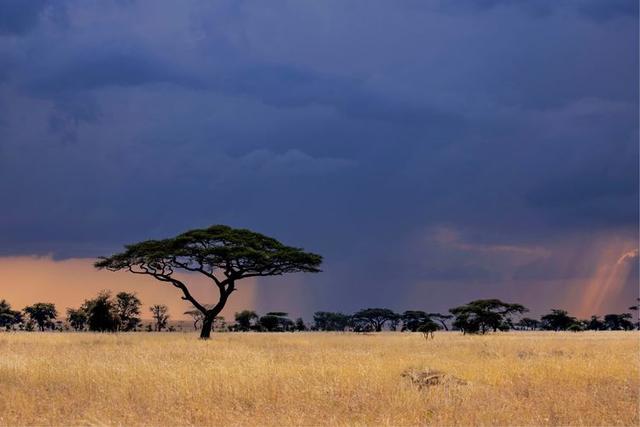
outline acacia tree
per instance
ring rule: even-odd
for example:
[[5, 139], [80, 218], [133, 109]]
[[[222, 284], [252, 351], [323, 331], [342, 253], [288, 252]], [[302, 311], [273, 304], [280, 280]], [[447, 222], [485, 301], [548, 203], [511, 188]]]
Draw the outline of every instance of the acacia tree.
[[11, 309], [11, 305], [3, 298], [0, 302], [0, 327], [5, 327], [3, 328], [9, 329], [15, 324], [21, 322], [21, 312], [17, 311]]
[[423, 333], [424, 336], [426, 340], [428, 340], [430, 336], [433, 340], [434, 336], [434, 332], [439, 330], [443, 328], [437, 324], [432, 320], [428, 319], [422, 323], [417, 329], [417, 331]]
[[107, 290], [101, 290], [95, 298], [87, 300], [86, 299], [81, 308], [87, 315], [87, 326], [90, 331], [107, 332], [113, 332], [117, 331], [119, 323], [115, 307], [115, 304], [111, 296], [111, 292]]
[[630, 313], [624, 313], [622, 314], [608, 314], [604, 316], [604, 324], [607, 329], [614, 330], [633, 330], [634, 326], [632, 321], [633, 317]]
[[640, 298], [636, 298], [636, 304], [629, 307], [628, 309], [633, 311], [636, 312], [636, 320], [635, 327], [640, 330]]
[[249, 331], [255, 327], [255, 323], [259, 318], [258, 314], [252, 310], [243, 310], [243, 311], [235, 313], [235, 318], [237, 330], [242, 331]]
[[577, 319], [569, 315], [567, 311], [559, 309], [552, 309], [550, 313], [543, 316], [541, 318], [542, 325], [544, 329], [558, 331], [567, 330], [572, 324], [576, 323]]
[[428, 321], [430, 321], [430, 317], [426, 312], [417, 310], [407, 310], [401, 315], [401, 319], [403, 324], [402, 329], [403, 331], [407, 330], [412, 332], [416, 332], [420, 326], [424, 324]]
[[520, 320], [516, 325], [519, 327], [524, 330], [536, 330], [540, 325], [540, 321], [531, 318], [525, 317]]
[[453, 316], [453, 315], [448, 314], [434, 313], [428, 313], [428, 317], [433, 320], [439, 321], [445, 331], [449, 330], [446, 322], [454, 317]]
[[295, 325], [293, 321], [287, 317], [289, 313], [283, 312], [268, 312], [263, 316], [259, 318], [259, 325], [267, 331], [272, 332], [276, 331], [281, 332], [293, 330]]
[[192, 309], [192, 310], [185, 311], [183, 314], [191, 316], [194, 323], [193, 322], [194, 328], [194, 330], [197, 330], [198, 326], [198, 325], [204, 318], [204, 317], [203, 313], [196, 309]]
[[351, 318], [349, 315], [337, 312], [329, 312], [319, 311], [314, 313], [313, 317], [314, 319], [314, 329], [322, 331], [344, 331], [349, 324]]
[[140, 317], [140, 308], [142, 304], [140, 300], [135, 293], [121, 292], [116, 295], [114, 305], [116, 316], [118, 320], [118, 329], [122, 331], [133, 331], [137, 329], [141, 322]]
[[[221, 312], [230, 296], [236, 289], [236, 284], [239, 280], [250, 277], [274, 276], [296, 272], [318, 272], [323, 257], [298, 248], [286, 246], [274, 239], [246, 229], [236, 229], [223, 225], [215, 225], [208, 228], [191, 230], [175, 237], [161, 240], [151, 240], [125, 246], [125, 251], [108, 257], [104, 257], [95, 263], [95, 268], [113, 271], [125, 270], [135, 274], [147, 275], [177, 288], [183, 293], [182, 299], [188, 301], [204, 315], [200, 337], [204, 339], [209, 338], [215, 317]], [[218, 302], [209, 309], [192, 295], [186, 282], [175, 274], [180, 271], [201, 274], [209, 279], [218, 292]]]
[[450, 311], [455, 317], [453, 325], [464, 332], [485, 334], [491, 328], [494, 332], [500, 329], [507, 329], [512, 326], [510, 316], [514, 314], [521, 314], [528, 311], [525, 307], [519, 304], [513, 304], [504, 302], [498, 299], [474, 300], [468, 304], [450, 309]]
[[36, 322], [40, 330], [43, 331], [47, 328], [54, 328], [54, 321], [58, 315], [55, 305], [52, 303], [36, 303], [32, 305], [25, 307], [23, 311], [29, 316], [32, 321]]
[[169, 319], [168, 306], [160, 304], [162, 305], [152, 305], [149, 309], [152, 314], [152, 316], [156, 323], [156, 329], [159, 333], [162, 329], [166, 328]]
[[77, 309], [67, 308], [67, 321], [70, 325], [75, 331], [80, 331], [84, 329], [86, 325], [88, 320], [88, 316], [85, 310], [81, 308]]
[[368, 324], [377, 332], [381, 332], [385, 323], [395, 320], [399, 317], [396, 313], [389, 309], [381, 308], [366, 308], [368, 309], [363, 309], [355, 313], [352, 317], [353, 324]]

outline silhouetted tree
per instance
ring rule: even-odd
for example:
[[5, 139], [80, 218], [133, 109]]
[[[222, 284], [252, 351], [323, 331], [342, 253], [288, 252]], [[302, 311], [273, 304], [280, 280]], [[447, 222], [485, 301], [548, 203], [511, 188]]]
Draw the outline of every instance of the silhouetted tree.
[[80, 331], [85, 329], [88, 319], [87, 313], [81, 308], [77, 309], [67, 308], [67, 321], [72, 328], [77, 331]]
[[192, 310], [185, 311], [183, 314], [191, 316], [193, 321], [194, 329], [196, 330], [198, 329], [198, 325], [204, 318], [204, 314], [200, 311], [196, 309], [192, 309]]
[[37, 324], [40, 331], [44, 331], [47, 328], [54, 328], [54, 321], [57, 316], [57, 311], [53, 303], [36, 303], [32, 305], [25, 307], [23, 311], [29, 316], [31, 320]]
[[295, 321], [295, 330], [300, 331], [306, 331], [307, 329], [307, 327], [303, 319], [301, 318], [297, 318]]
[[631, 330], [635, 328], [632, 322], [633, 316], [629, 313], [623, 313], [621, 314], [608, 314], [604, 316], [604, 323], [606, 328], [612, 330]]
[[20, 312], [11, 309], [11, 305], [3, 298], [0, 302], [0, 328], [10, 329], [11, 328], [22, 320], [22, 316]]
[[400, 316], [396, 314], [396, 317], [395, 317], [388, 322], [388, 329], [391, 331], [396, 331], [398, 327], [401, 322]]
[[539, 321], [535, 319], [525, 317], [520, 320], [517, 324], [517, 326], [524, 330], [537, 330], [540, 325], [540, 321]]
[[[126, 251], [109, 257], [104, 257], [95, 263], [96, 268], [114, 271], [125, 270], [137, 274], [148, 275], [158, 280], [172, 285], [181, 290], [184, 299], [191, 302], [204, 316], [201, 338], [205, 339], [209, 338], [214, 318], [222, 311], [229, 297], [236, 289], [236, 282], [244, 278], [262, 276], [272, 276], [298, 272], [318, 272], [323, 257], [312, 253], [308, 253], [298, 248], [286, 246], [274, 239], [245, 229], [235, 229], [221, 224], [204, 229], [191, 230], [174, 238], [146, 241], [126, 246]], [[185, 282], [175, 276], [177, 269], [201, 274], [210, 279], [219, 292], [218, 303], [209, 309], [194, 298]]]
[[426, 323], [431, 320], [428, 314], [423, 311], [410, 310], [404, 312], [400, 317], [403, 323], [402, 330], [407, 330], [412, 332], [416, 332], [420, 326]]
[[577, 322], [576, 323], [572, 323], [567, 329], [567, 331], [575, 332], [579, 332], [584, 331], [584, 327], [581, 323]]
[[259, 317], [255, 311], [249, 310], [243, 310], [243, 311], [235, 313], [236, 328], [240, 331], [249, 331], [256, 328], [256, 322]]
[[446, 322], [454, 317], [450, 314], [432, 313], [428, 313], [428, 317], [433, 320], [439, 322], [444, 330], [448, 331], [448, 326]]
[[349, 324], [354, 332], [366, 334], [374, 331], [375, 330], [371, 323], [361, 320], [363, 319], [350, 318]]
[[592, 315], [590, 319], [586, 322], [586, 329], [593, 330], [602, 330], [606, 329], [604, 322], [603, 323], [599, 317], [600, 316]]
[[[194, 326], [194, 329], [197, 330], [198, 328], [198, 324], [202, 321], [204, 320], [204, 314], [199, 310], [194, 308], [194, 309], [186, 311], [182, 314], [188, 315], [192, 318]], [[202, 305], [207, 309], [209, 309], [214, 306], [207, 304]]]
[[369, 324], [376, 332], [380, 332], [386, 323], [398, 318], [398, 315], [390, 309], [380, 308], [367, 308], [357, 312], [352, 316], [352, 320], [355, 324], [362, 323]]
[[635, 327], [639, 329], [640, 329], [640, 298], [636, 298], [636, 304], [632, 306], [629, 307], [629, 310], [636, 312], [636, 320]]
[[344, 331], [349, 324], [350, 316], [342, 313], [336, 312], [329, 312], [319, 311], [314, 313], [313, 317], [314, 321], [314, 329], [322, 331]]
[[213, 330], [216, 331], [224, 331], [228, 330], [228, 328], [226, 320], [223, 316], [216, 316], [213, 323]]
[[115, 315], [118, 320], [118, 329], [122, 331], [132, 331], [137, 329], [141, 322], [139, 317], [140, 313], [141, 302], [137, 297], [135, 293], [121, 292], [116, 295], [114, 307]]
[[155, 322], [155, 330], [159, 332], [163, 329], [167, 327], [167, 323], [170, 317], [168, 313], [168, 307], [165, 305], [159, 304], [161, 305], [152, 305], [149, 309]]
[[424, 336], [426, 340], [428, 340], [430, 336], [433, 340], [434, 336], [434, 332], [439, 330], [443, 328], [430, 319], [428, 319], [420, 325], [417, 329], [417, 331], [423, 333]]
[[552, 309], [550, 313], [541, 317], [542, 324], [544, 329], [551, 330], [560, 331], [567, 330], [572, 324], [576, 323], [576, 318], [568, 315], [567, 311], [559, 309]]
[[295, 324], [287, 317], [288, 313], [282, 312], [270, 312], [259, 318], [259, 325], [265, 330], [271, 332], [282, 332], [292, 330]]
[[497, 299], [488, 299], [486, 300], [476, 300], [464, 305], [450, 309], [450, 312], [456, 317], [452, 325], [466, 333], [479, 333], [484, 334], [489, 330], [508, 329], [511, 325], [510, 316], [514, 314], [520, 314], [528, 311], [525, 307], [519, 304], [506, 303]]
[[278, 327], [280, 323], [278, 316], [264, 315], [259, 318], [259, 324], [264, 330], [269, 331], [275, 331]]
[[85, 312], [87, 313], [87, 323], [90, 331], [107, 332], [114, 332], [117, 330], [119, 322], [116, 313], [114, 301], [112, 300], [110, 291], [104, 290], [99, 292], [97, 296], [93, 299], [85, 300], [81, 308]]

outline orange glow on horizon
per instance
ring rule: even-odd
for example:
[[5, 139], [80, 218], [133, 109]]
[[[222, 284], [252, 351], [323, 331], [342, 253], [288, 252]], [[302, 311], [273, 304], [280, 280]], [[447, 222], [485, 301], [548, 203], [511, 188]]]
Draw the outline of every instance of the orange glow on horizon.
[[[56, 304], [60, 318], [65, 317], [66, 307], [78, 307], [83, 301], [96, 295], [100, 290], [109, 289], [115, 293], [121, 291], [136, 292], [143, 304], [140, 316], [144, 319], [151, 318], [147, 307], [154, 304], [167, 304], [172, 320], [189, 319], [182, 313], [192, 308], [189, 302], [181, 300], [182, 293], [173, 286], [158, 281], [150, 277], [123, 272], [98, 271], [93, 266], [94, 259], [78, 258], [57, 261], [49, 257], [38, 257], [20, 256], [18, 257], [0, 257], [0, 299], [6, 299], [14, 309], [19, 309], [36, 302], [52, 302]], [[238, 290], [232, 294], [222, 314], [228, 319], [233, 319], [233, 313], [242, 309], [255, 309], [255, 279], [246, 279], [237, 285]], [[206, 278], [193, 274], [180, 276], [188, 282], [192, 293], [200, 302], [209, 303], [217, 301], [217, 289], [212, 286]]]

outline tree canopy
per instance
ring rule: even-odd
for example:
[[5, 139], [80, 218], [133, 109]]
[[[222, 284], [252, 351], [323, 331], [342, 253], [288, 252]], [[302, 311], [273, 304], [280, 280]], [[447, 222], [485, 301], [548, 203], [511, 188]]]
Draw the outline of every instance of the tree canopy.
[[17, 311], [11, 309], [11, 305], [3, 298], [0, 302], [0, 326], [8, 329], [21, 320], [21, 312]]
[[54, 304], [52, 303], [41, 303], [36, 303], [30, 306], [25, 307], [23, 311], [36, 323], [41, 331], [43, 331], [47, 328], [53, 328], [54, 324], [53, 322], [56, 318], [58, 313]]
[[314, 313], [313, 317], [314, 321], [314, 329], [322, 331], [344, 331], [349, 324], [351, 317], [350, 315], [345, 314], [338, 312], [331, 312], [319, 311]]
[[484, 334], [489, 330], [507, 329], [512, 326], [510, 316], [514, 314], [520, 314], [528, 311], [528, 309], [519, 304], [506, 303], [498, 299], [486, 299], [482, 300], [475, 300], [465, 305], [450, 309], [450, 311], [455, 317], [453, 325], [461, 330], [465, 333], [480, 333]]
[[407, 310], [401, 315], [401, 319], [403, 323], [402, 330], [407, 330], [412, 332], [416, 332], [424, 324], [431, 321], [430, 317], [426, 312], [417, 310]]
[[[303, 272], [317, 273], [322, 260], [322, 256], [312, 253], [306, 252], [299, 248], [287, 246], [273, 238], [245, 229], [237, 229], [224, 225], [215, 225], [207, 228], [191, 230], [172, 238], [160, 240], [149, 240], [125, 246], [125, 251], [108, 257], [102, 257], [95, 264], [95, 268], [113, 271], [125, 270], [137, 274], [144, 274], [174, 286], [182, 291], [182, 298], [192, 303], [194, 307], [202, 312], [204, 316], [201, 338], [209, 338], [213, 320], [222, 310], [232, 292], [236, 291], [235, 282], [248, 277], [276, 276], [288, 273]], [[218, 303], [210, 308], [199, 302], [191, 293], [186, 283], [176, 277], [176, 271], [184, 271], [205, 275], [218, 288], [219, 296]]]
[[366, 308], [368, 309], [363, 309], [355, 313], [352, 317], [352, 322], [355, 324], [363, 324], [371, 326], [376, 332], [380, 332], [384, 326], [384, 324], [393, 320], [398, 319], [399, 315], [389, 309], [383, 308]]
[[558, 331], [562, 330], [566, 330], [573, 324], [577, 321], [575, 317], [569, 316], [568, 312], [564, 310], [558, 309], [552, 309], [550, 313], [545, 315], [541, 317], [541, 321], [544, 329]]

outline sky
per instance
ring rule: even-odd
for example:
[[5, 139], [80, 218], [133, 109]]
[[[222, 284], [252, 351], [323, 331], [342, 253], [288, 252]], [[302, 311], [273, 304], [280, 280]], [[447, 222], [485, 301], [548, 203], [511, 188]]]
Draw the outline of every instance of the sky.
[[[138, 1], [0, 0], [0, 296], [19, 308], [40, 300], [54, 301], [60, 308], [77, 305], [101, 289], [136, 290], [145, 304], [167, 303], [176, 319], [187, 307], [176, 290], [150, 279], [92, 269], [94, 258], [119, 251], [127, 243], [172, 236], [190, 229], [220, 224], [249, 228], [325, 256], [322, 273], [242, 281], [226, 314], [242, 308], [287, 312], [308, 318], [317, 310], [350, 312], [367, 306], [442, 311], [477, 298], [497, 298], [526, 305], [535, 314], [562, 307], [579, 316], [625, 311], [638, 297], [639, 133], [638, 1], [634, 0], [436, 0], [392, 2], [372, 0], [282, 1]], [[216, 292], [204, 281], [189, 276], [202, 300], [215, 300]]]

